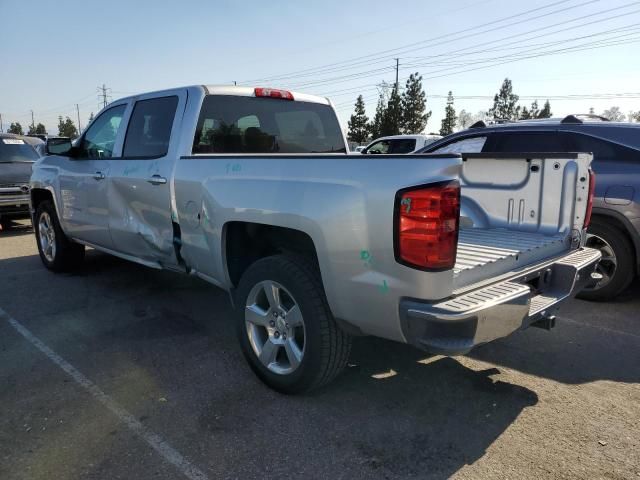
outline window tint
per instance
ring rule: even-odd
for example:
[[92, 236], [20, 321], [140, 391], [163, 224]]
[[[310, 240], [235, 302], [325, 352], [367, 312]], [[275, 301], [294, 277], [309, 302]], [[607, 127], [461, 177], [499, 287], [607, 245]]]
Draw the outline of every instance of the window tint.
[[193, 153], [346, 153], [344, 141], [335, 113], [330, 106], [315, 103], [266, 98], [235, 96], [211, 95], [204, 99], [194, 139]]
[[126, 105], [118, 105], [107, 110], [98, 117], [89, 128], [83, 137], [81, 149], [81, 157], [97, 159], [102, 158], [112, 158], [114, 145]]
[[611, 161], [615, 160], [619, 161], [636, 159], [640, 158], [640, 152], [633, 150], [633, 149], [592, 137], [587, 135], [576, 134], [572, 136], [574, 143], [573, 150], [579, 152], [592, 153], [594, 157], [594, 161]]
[[391, 142], [388, 140], [382, 140], [377, 142], [372, 145], [366, 150], [366, 154], [385, 154], [389, 153], [389, 150]]
[[397, 139], [391, 141], [391, 147], [389, 153], [398, 154], [405, 154], [413, 152], [415, 149], [416, 143], [416, 139]]
[[0, 138], [0, 163], [25, 162], [32, 162], [38, 159], [38, 154], [31, 145], [27, 144], [24, 140], [15, 138]]
[[482, 152], [485, 143], [487, 138], [485, 135], [480, 137], [467, 138], [453, 142], [429, 152], [430, 153], [478, 153]]
[[571, 150], [569, 140], [565, 134], [558, 132], [531, 132], [525, 133], [506, 132], [493, 134], [493, 142], [488, 145], [489, 149], [484, 151], [504, 153], [535, 152], [551, 153], [552, 152], [567, 152]]
[[123, 152], [123, 157], [158, 157], [166, 155], [168, 150], [172, 127], [178, 102], [178, 96], [166, 97], [137, 101], [134, 107], [128, 127]]

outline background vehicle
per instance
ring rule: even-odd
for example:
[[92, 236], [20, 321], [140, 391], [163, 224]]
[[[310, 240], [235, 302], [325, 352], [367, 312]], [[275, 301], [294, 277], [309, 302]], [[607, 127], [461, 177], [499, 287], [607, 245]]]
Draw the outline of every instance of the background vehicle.
[[[75, 267], [83, 258], [85, 245], [146, 265], [195, 275], [231, 292], [237, 312], [235, 320], [240, 344], [250, 366], [264, 382], [282, 392], [299, 392], [325, 384], [342, 370], [350, 353], [350, 334], [367, 334], [411, 344], [438, 354], [463, 354], [474, 347], [535, 323], [551, 327], [556, 306], [589, 282], [600, 254], [595, 250], [582, 248], [583, 228], [590, 216], [590, 154], [570, 154], [502, 159], [489, 156], [386, 156], [373, 157], [347, 155], [345, 137], [328, 99], [286, 91], [243, 87], [195, 86], [140, 95], [115, 101], [97, 116], [73, 147], [67, 138], [48, 141], [48, 155], [37, 162], [31, 180], [35, 232], [41, 259], [54, 272]], [[536, 206], [525, 218], [514, 218], [513, 197]], [[487, 185], [487, 177], [500, 185]]]
[[360, 153], [365, 154], [405, 154], [414, 152], [443, 137], [436, 135], [397, 135], [378, 138], [365, 147]]
[[504, 153], [541, 152], [593, 152], [592, 167], [597, 177], [592, 223], [590, 227], [587, 245], [601, 250], [603, 257], [597, 270], [604, 278], [596, 285], [580, 293], [581, 298], [596, 300], [610, 300], [623, 291], [640, 271], [640, 124], [614, 122], [592, 115], [570, 115], [562, 119], [532, 120], [490, 125], [480, 122], [470, 129], [452, 134], [423, 149], [424, 153], [479, 152]]
[[39, 140], [11, 134], [1, 133], [0, 138], [0, 224], [4, 227], [8, 226], [11, 219], [24, 218], [29, 218], [29, 181], [33, 163], [39, 156], [29, 142], [33, 140], [43, 143]]

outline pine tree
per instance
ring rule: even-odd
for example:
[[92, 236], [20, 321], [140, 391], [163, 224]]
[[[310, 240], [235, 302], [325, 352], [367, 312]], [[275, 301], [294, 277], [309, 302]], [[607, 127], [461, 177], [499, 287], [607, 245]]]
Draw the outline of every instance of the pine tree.
[[386, 91], [382, 90], [379, 96], [375, 114], [373, 120], [369, 124], [368, 128], [373, 140], [374, 139], [379, 138], [382, 134], [382, 125], [386, 112], [386, 101], [385, 92]]
[[76, 138], [78, 135], [77, 129], [73, 121], [67, 116], [65, 120], [63, 120], [62, 116], [59, 116], [58, 133], [59, 136], [68, 137], [72, 139]]
[[14, 122], [16, 123], [11, 123], [9, 129], [8, 128], [8, 133], [22, 135], [24, 134], [23, 129], [23, 128], [19, 122]]
[[535, 118], [550, 118], [552, 115], [550, 104], [549, 100], [547, 100], [544, 105]]
[[451, 91], [449, 91], [447, 99], [447, 105], [445, 109], [445, 116], [442, 120], [441, 124], [440, 135], [444, 136], [449, 135], [454, 132], [456, 126], [456, 122], [457, 118], [453, 104], [454, 103], [454, 99]]
[[422, 86], [422, 77], [417, 72], [410, 75], [406, 83], [406, 87], [402, 97], [402, 106], [401, 104], [402, 117], [401, 132], [407, 134], [421, 134], [425, 129], [432, 112], [426, 112], [426, 106], [427, 98]]
[[92, 122], [94, 118], [94, 114], [95, 113], [91, 112], [88, 120], [88, 124]]
[[494, 95], [494, 104], [489, 113], [494, 120], [517, 120], [520, 112], [520, 108], [518, 105], [519, 96], [514, 94], [511, 80], [509, 78], [505, 78], [498, 94]]
[[532, 118], [532, 117], [529, 111], [526, 106], [522, 108], [519, 118], [521, 120], [528, 120]]
[[365, 104], [362, 95], [359, 95], [356, 101], [354, 114], [352, 114], [348, 123], [348, 138], [352, 141], [361, 144], [365, 143], [369, 135], [369, 126], [368, 122], [369, 120], [365, 112]]
[[42, 123], [38, 123], [35, 128], [35, 134], [42, 134], [46, 135], [47, 133], [46, 128]]
[[389, 97], [381, 125], [381, 136], [397, 135], [400, 134], [403, 122], [403, 107], [402, 100], [399, 94], [398, 89], [394, 86]]

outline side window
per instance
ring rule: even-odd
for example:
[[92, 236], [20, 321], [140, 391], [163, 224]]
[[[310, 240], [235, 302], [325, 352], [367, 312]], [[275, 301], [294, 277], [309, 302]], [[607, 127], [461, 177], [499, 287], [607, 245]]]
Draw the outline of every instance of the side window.
[[116, 137], [127, 105], [122, 104], [111, 108], [102, 113], [93, 123], [84, 135], [81, 146], [81, 158], [100, 159], [112, 158]]
[[367, 155], [368, 154], [387, 154], [389, 151], [390, 143], [391, 142], [387, 140], [383, 140], [373, 144], [373, 145], [366, 150]]
[[172, 96], [138, 101], [135, 104], [127, 130], [122, 157], [133, 158], [138, 157], [142, 158], [159, 157], [166, 155], [168, 150], [172, 127], [178, 102], [178, 96]]
[[414, 151], [416, 146], [416, 139], [399, 139], [397, 140], [392, 140], [390, 149], [389, 153], [398, 154], [406, 154], [410, 153]]
[[438, 153], [442, 154], [447, 153], [478, 153], [482, 152], [487, 138], [486, 136], [481, 136], [477, 137], [473, 137], [455, 141], [430, 152], [428, 153]]
[[577, 152], [592, 153], [594, 158], [594, 162], [619, 160], [623, 160], [638, 156], [638, 153], [629, 148], [586, 135], [576, 134], [573, 137], [574, 143], [573, 150]]
[[494, 134], [492, 139], [493, 141], [489, 151], [501, 153], [538, 152], [544, 153], [559, 152], [567, 152], [572, 150], [567, 135], [560, 132], [550, 131], [552, 132], [530, 132], [526, 133], [508, 132]]

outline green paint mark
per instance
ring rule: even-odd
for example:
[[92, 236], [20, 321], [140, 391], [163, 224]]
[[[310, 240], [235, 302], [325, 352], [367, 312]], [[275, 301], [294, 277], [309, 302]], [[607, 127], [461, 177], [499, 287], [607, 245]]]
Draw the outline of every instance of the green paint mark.
[[243, 169], [242, 168], [241, 164], [233, 164], [227, 163], [226, 166], [226, 172], [227, 174], [232, 173], [237, 173], [241, 171]]
[[405, 198], [401, 201], [401, 205], [406, 206], [406, 214], [409, 214], [411, 209], [411, 198]]
[[389, 292], [389, 288], [386, 280], [383, 280], [383, 281], [382, 285], [378, 286], [378, 290], [379, 289], [381, 293], [385, 293], [385, 294]]
[[372, 261], [372, 256], [368, 250], [362, 250], [360, 253], [360, 259], [362, 260], [365, 267], [371, 267]]

